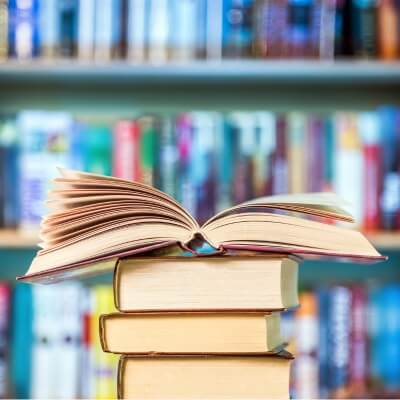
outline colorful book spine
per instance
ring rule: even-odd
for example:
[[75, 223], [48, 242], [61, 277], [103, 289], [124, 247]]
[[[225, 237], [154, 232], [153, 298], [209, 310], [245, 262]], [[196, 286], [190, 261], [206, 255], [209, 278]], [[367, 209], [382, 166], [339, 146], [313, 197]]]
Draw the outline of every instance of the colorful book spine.
[[394, 60], [398, 58], [400, 53], [400, 34], [399, 30], [400, 18], [399, 7], [395, 0], [379, 0], [377, 11], [377, 42], [379, 58], [383, 60]]
[[374, 113], [365, 113], [360, 114], [358, 122], [359, 130], [362, 134], [364, 163], [364, 169], [369, 172], [364, 175], [364, 210], [363, 229], [370, 231], [378, 230], [380, 226], [380, 215], [379, 198], [382, 184], [381, 157], [381, 150], [380, 141], [381, 141], [378, 116]]
[[364, 397], [367, 392], [367, 379], [368, 373], [367, 368], [368, 362], [367, 355], [367, 296], [365, 287], [361, 286], [353, 286], [351, 289], [351, 322], [350, 345], [350, 353], [351, 355], [349, 365], [349, 389], [352, 396], [357, 397]]
[[140, 133], [140, 139], [141, 171], [142, 182], [149, 185], [154, 185], [155, 179], [155, 167], [157, 143], [158, 131], [158, 122], [155, 117], [151, 116], [144, 116], [139, 119]]
[[140, 169], [139, 128], [137, 121], [121, 120], [115, 125], [113, 138], [114, 138], [113, 148], [114, 152], [113, 157], [113, 175], [123, 179], [140, 181]]
[[78, 29], [78, 19], [79, 5], [77, 0], [62, 0], [58, 2], [59, 22], [59, 32], [60, 36], [59, 47], [59, 56], [68, 58], [76, 57], [77, 53]]
[[331, 353], [329, 361], [330, 387], [331, 395], [339, 397], [345, 397], [347, 393], [347, 388], [349, 376], [350, 350], [350, 333], [351, 293], [349, 288], [344, 286], [336, 286], [331, 289], [330, 297], [329, 324], [331, 328], [329, 332], [329, 345]]
[[323, 152], [323, 122], [322, 118], [316, 115], [310, 115], [308, 119], [307, 134], [307, 149], [306, 174], [308, 178], [307, 187], [307, 192], [319, 192], [323, 190], [323, 184], [324, 180], [323, 171], [323, 161], [321, 155]]
[[210, 59], [222, 59], [223, 37], [223, 0], [206, 0], [206, 57]]
[[223, 56], [229, 58], [235, 58], [248, 57], [252, 54], [253, 32], [253, 0], [225, 0], [223, 4]]
[[8, 33], [9, 55], [11, 57], [19, 59], [29, 59], [39, 55], [40, 42], [39, 41], [39, 0], [28, 0], [24, 1], [18, 0], [9, 0], [8, 5]]
[[352, 32], [353, 36], [354, 52], [356, 56], [367, 58], [372, 58], [376, 56], [377, 52], [377, 43], [376, 41], [377, 37], [376, 33], [377, 19], [377, 0], [352, 0]]
[[319, 344], [318, 353], [319, 371], [318, 376], [319, 392], [317, 397], [324, 399], [329, 397], [331, 389], [330, 372], [330, 360], [331, 356], [330, 339], [331, 336], [330, 331], [332, 327], [329, 325], [331, 304], [330, 288], [322, 286], [316, 290], [316, 294], [318, 301], [318, 342]]
[[172, 26], [170, 26], [169, 9], [169, 5], [168, 0], [150, 0], [149, 9], [149, 21], [148, 26], [152, 28], [148, 30], [148, 58], [150, 62], [159, 63], [165, 63], [169, 57], [169, 44]]
[[147, 55], [146, 56], [148, 40], [148, 26], [149, 8], [150, 0], [129, 0], [128, 5], [127, 32], [127, 58], [135, 62], [145, 62]]
[[277, 117], [276, 124], [276, 147], [274, 155], [272, 159], [273, 167], [272, 178], [272, 193], [277, 194], [288, 193], [288, 173], [287, 150], [287, 122], [284, 117], [280, 115]]

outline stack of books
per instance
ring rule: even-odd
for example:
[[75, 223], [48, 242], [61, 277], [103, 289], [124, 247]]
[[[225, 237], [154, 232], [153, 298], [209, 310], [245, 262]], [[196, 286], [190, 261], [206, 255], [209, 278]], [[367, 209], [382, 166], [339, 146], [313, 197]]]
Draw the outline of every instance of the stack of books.
[[353, 222], [339, 198], [329, 193], [278, 196], [262, 198], [238, 205], [216, 215], [200, 226], [188, 212], [168, 195], [144, 184], [76, 171], [61, 170], [61, 177], [56, 179], [48, 201], [51, 211], [44, 219], [41, 226], [41, 248], [22, 280], [50, 282], [81, 275], [114, 270], [114, 300], [119, 312], [100, 316], [101, 339], [103, 350], [122, 355], [119, 366], [118, 390], [120, 398], [178, 399], [189, 398], [288, 398], [291, 354], [287, 353], [280, 334], [280, 312], [298, 304], [297, 289], [298, 257], [322, 257], [351, 258], [361, 261], [375, 261], [383, 258], [360, 233], [325, 222], [330, 221]]

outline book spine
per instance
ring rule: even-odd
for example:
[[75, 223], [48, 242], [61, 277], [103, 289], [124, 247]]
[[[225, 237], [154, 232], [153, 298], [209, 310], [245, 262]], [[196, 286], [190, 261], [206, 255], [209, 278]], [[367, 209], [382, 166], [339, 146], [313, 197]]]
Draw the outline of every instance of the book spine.
[[17, 227], [19, 219], [19, 198], [18, 185], [14, 184], [19, 181], [19, 157], [18, 134], [15, 122], [10, 118], [6, 118], [1, 127], [0, 124], [0, 141], [3, 154], [1, 165], [3, 184], [3, 188], [2, 192], [3, 196], [2, 221], [5, 228], [13, 228]]
[[149, 22], [148, 26], [152, 28], [148, 30], [148, 57], [150, 62], [159, 63], [163, 63], [167, 61], [169, 56], [169, 50], [168, 45], [170, 40], [171, 30], [170, 24], [169, 5], [168, 0], [150, 0], [149, 9]]
[[0, 0], [0, 60], [3, 60], [7, 58], [8, 54], [8, 29], [9, 19], [8, 0]]
[[400, 37], [399, 32], [400, 14], [397, 8], [394, 0], [380, 0], [378, 4], [377, 13], [377, 37], [379, 58], [383, 60], [394, 60], [399, 57], [400, 45]]
[[[363, 220], [363, 196], [364, 192], [363, 185], [363, 161], [362, 150], [357, 128], [357, 122], [355, 114], [349, 113], [337, 113], [335, 118], [336, 126], [335, 128], [337, 137], [337, 154], [335, 166], [335, 176], [334, 189], [337, 194], [343, 198], [349, 201], [352, 207], [351, 211], [357, 223], [360, 224]], [[347, 172], [352, 170], [352, 175]]]
[[208, 59], [222, 59], [223, 35], [223, 0], [206, 0], [206, 55]]
[[289, 51], [289, 7], [288, 0], [268, 0], [268, 9], [266, 27], [266, 41], [267, 39], [266, 48], [268, 58], [284, 58], [288, 57]]
[[196, 204], [194, 183], [191, 178], [190, 169], [193, 147], [193, 134], [192, 121], [189, 114], [180, 114], [177, 119], [176, 123], [177, 135], [178, 161], [178, 177], [176, 193], [178, 200], [186, 210], [193, 215], [195, 214]]
[[58, 2], [59, 12], [59, 30], [60, 34], [59, 51], [59, 56], [69, 58], [76, 57], [77, 52], [78, 32], [78, 0], [63, 0]]
[[10, 326], [9, 326], [11, 307], [11, 291], [9, 285], [3, 282], [0, 285], [0, 396], [3, 398], [7, 398], [11, 397], [9, 361], [9, 350]]
[[82, 60], [89, 60], [93, 59], [94, 53], [94, 45], [95, 23], [95, 0], [80, 0], [79, 4], [78, 17], [78, 58]]
[[160, 156], [160, 168], [159, 172], [160, 176], [160, 182], [159, 186], [161, 190], [176, 198], [175, 187], [176, 189], [177, 162], [178, 156], [177, 152], [176, 139], [174, 128], [174, 121], [170, 118], [166, 118], [162, 123], [160, 134], [160, 144], [159, 148]]
[[172, 0], [171, 9], [171, 27], [174, 26], [173, 30], [171, 29], [170, 41], [171, 43], [171, 55], [173, 59], [183, 61], [192, 60], [196, 58], [197, 40], [197, 35], [199, 30], [198, 23], [199, 23], [198, 4], [198, 0]]
[[112, 59], [114, 42], [113, 41], [114, 26], [115, 20], [113, 20], [115, 8], [117, 3], [119, 4], [119, 0], [96, 0], [95, 7], [95, 23], [94, 44], [95, 42], [94, 51], [94, 59], [101, 61], [109, 61]]
[[304, 193], [306, 190], [306, 176], [305, 171], [306, 159], [304, 150], [306, 147], [305, 133], [306, 127], [306, 116], [302, 113], [294, 112], [289, 114], [287, 119], [288, 125], [288, 158], [289, 180], [289, 187], [290, 193]]
[[331, 60], [334, 58], [335, 44], [335, 27], [336, 5], [337, 0], [316, 0], [319, 4], [320, 10], [319, 38], [319, 47], [316, 51], [316, 55], [322, 59]]
[[155, 164], [157, 133], [157, 122], [155, 117], [151, 116], [141, 117], [140, 126], [140, 143], [141, 165], [141, 170], [142, 182], [151, 186], [153, 186], [155, 182]]
[[269, 39], [267, 35], [268, 31], [268, 18], [269, 8], [270, 2], [263, 0], [255, 0], [254, 6], [253, 17], [254, 30], [253, 41], [253, 52], [256, 57], [260, 58], [264, 58], [267, 56], [268, 44], [268, 39]]
[[40, 44], [39, 41], [39, 0], [30, 0], [22, 2], [15, 0], [9, 0], [9, 24], [8, 26], [9, 56], [21, 59], [29, 59], [38, 56]]
[[289, 48], [289, 57], [294, 58], [309, 57], [311, 53], [311, 32], [312, 10], [313, 1], [309, 0], [304, 1], [294, 0], [289, 0], [289, 24], [288, 28]]
[[282, 116], [278, 116], [276, 123], [276, 148], [275, 153], [273, 157], [272, 188], [272, 193], [277, 194], [288, 193], [288, 174], [287, 149], [287, 126], [285, 118]]
[[270, 158], [275, 149], [275, 137], [274, 133], [275, 127], [275, 119], [273, 114], [269, 112], [257, 112], [253, 114], [255, 126], [255, 145], [253, 161], [253, 171], [254, 181], [253, 185], [254, 191], [254, 195], [260, 197], [267, 195], [268, 191], [268, 182], [270, 178], [271, 171], [270, 170]]
[[324, 120], [323, 148], [323, 161], [324, 159], [323, 168], [323, 179], [324, 181], [323, 186], [324, 190], [328, 191], [332, 191], [334, 180], [335, 158], [335, 151], [336, 145], [335, 141], [336, 139], [336, 135], [334, 129], [334, 123], [331, 117], [326, 117]]
[[330, 356], [331, 358], [330, 349], [330, 332], [331, 326], [329, 325], [330, 317], [331, 301], [330, 288], [322, 286], [317, 289], [316, 295], [318, 300], [318, 318], [319, 322], [318, 331], [318, 340], [319, 346], [318, 350], [319, 372], [319, 393], [317, 397], [324, 399], [329, 398], [331, 386], [330, 385]]
[[310, 115], [308, 120], [307, 143], [308, 154], [307, 159], [307, 172], [306, 174], [308, 178], [307, 191], [312, 192], [320, 192], [323, 188], [323, 168], [321, 155], [323, 150], [322, 144], [323, 128], [323, 120], [318, 116]]
[[128, 22], [127, 20], [128, 27], [127, 36], [128, 34], [127, 45], [128, 46], [127, 55], [128, 59], [137, 62], [143, 62], [146, 60], [147, 40], [149, 10], [149, 0], [129, 0], [128, 7]]
[[59, 9], [56, 0], [42, 0], [40, 3], [40, 33], [41, 37], [40, 44], [40, 53], [41, 57], [48, 58], [53, 58], [57, 56], [58, 50], [58, 46], [60, 41], [60, 37], [59, 12], [58, 14]]
[[138, 132], [139, 128], [136, 121], [121, 120], [116, 123], [114, 128], [113, 159], [113, 175], [119, 178], [130, 180], [137, 180], [138, 176], [137, 166], [138, 162], [137, 158], [139, 154], [139, 149], [137, 148], [138, 142]]
[[378, 110], [380, 130], [382, 138], [382, 160], [383, 176], [382, 191], [380, 195], [381, 219], [381, 227], [386, 230], [392, 230], [396, 228], [400, 201], [399, 197], [400, 185], [398, 150], [400, 145], [400, 135], [397, 131], [397, 124], [398, 112], [396, 108], [392, 107], [382, 107]]
[[363, 144], [364, 166], [365, 171], [369, 171], [364, 176], [364, 215], [363, 228], [367, 231], [373, 231], [379, 229], [380, 223], [379, 196], [381, 189], [382, 180], [381, 167], [381, 157], [380, 136], [377, 113], [362, 113], [359, 117], [359, 130], [362, 134]]
[[355, 55], [360, 57], [371, 58], [375, 57], [377, 53], [376, 36], [376, 23], [377, 17], [376, 0], [370, 0], [364, 1], [356, 0], [352, 0], [353, 7], [352, 16], [353, 23], [352, 28]]
[[253, 35], [253, 0], [228, 0], [223, 2], [223, 56], [229, 58], [234, 58], [249, 57], [252, 51]]
[[336, 286], [331, 289], [331, 294], [329, 316], [329, 325], [331, 328], [329, 334], [329, 344], [331, 357], [329, 361], [330, 381], [330, 388], [332, 391], [331, 395], [339, 397], [345, 397], [347, 393], [346, 389], [348, 382], [348, 376], [350, 357], [350, 330], [351, 296], [349, 288], [342, 286]]
[[351, 317], [350, 352], [351, 356], [349, 366], [349, 384], [351, 396], [361, 397], [365, 396], [367, 392], [367, 363], [368, 365], [367, 355], [367, 298], [364, 286], [353, 286], [351, 289]]
[[111, 130], [105, 125], [94, 125], [92, 126], [88, 126], [84, 133], [85, 139], [84, 145], [85, 149], [85, 170], [89, 172], [106, 175], [111, 175], [112, 171], [111, 158], [112, 160], [112, 137]]
[[295, 375], [295, 390], [296, 398], [318, 398], [318, 361], [316, 353], [318, 348], [318, 319], [317, 321], [318, 310], [317, 299], [314, 293], [310, 292], [302, 292], [299, 299], [300, 307], [296, 313], [296, 358], [294, 367]]

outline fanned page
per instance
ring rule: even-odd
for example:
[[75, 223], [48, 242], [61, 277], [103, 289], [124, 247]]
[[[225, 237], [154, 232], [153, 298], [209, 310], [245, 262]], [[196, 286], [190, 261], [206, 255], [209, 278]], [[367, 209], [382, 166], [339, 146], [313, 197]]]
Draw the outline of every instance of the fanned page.
[[297, 254], [360, 258], [368, 260], [383, 258], [360, 232], [305, 218], [310, 217], [352, 222], [351, 216], [344, 210], [346, 205], [336, 196], [329, 193], [271, 196], [250, 201], [221, 212], [200, 227], [191, 215], [169, 195], [147, 185], [115, 178], [75, 171], [60, 169], [61, 177], [54, 180], [54, 186], [49, 195], [48, 201], [49, 213], [42, 221], [40, 235], [42, 241], [39, 250], [26, 275], [52, 273], [61, 268], [79, 268], [83, 265], [105, 259], [125, 256], [177, 243], [189, 247], [194, 238], [202, 237], [215, 248], [221, 250], [227, 249], [264, 251]]

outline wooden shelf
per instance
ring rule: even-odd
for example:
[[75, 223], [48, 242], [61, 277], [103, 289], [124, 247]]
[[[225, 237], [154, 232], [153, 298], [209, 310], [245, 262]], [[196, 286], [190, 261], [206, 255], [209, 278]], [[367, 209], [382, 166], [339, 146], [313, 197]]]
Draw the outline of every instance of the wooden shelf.
[[352, 84], [365, 84], [369, 86], [376, 84], [400, 83], [400, 62], [386, 63], [378, 61], [331, 61], [309, 60], [242, 60], [200, 61], [184, 63], [171, 63], [158, 65], [152, 64], [133, 64], [128, 62], [92, 63], [85, 63], [74, 60], [44, 61], [34, 60], [25, 62], [7, 61], [0, 63], [0, 83], [7, 85], [45, 82], [52, 83], [79, 82], [85, 84], [96, 84], [103, 85], [121, 83], [127, 83], [139, 85], [154, 84], [204, 83], [208, 82], [229, 83], [237, 85], [262, 82], [270, 84], [293, 83], [305, 84], [316, 83], [335, 85], [339, 83]]
[[[16, 231], [10, 230], [0, 230], [0, 248], [5, 249], [16, 249], [21, 248], [32, 249], [36, 248], [39, 241], [39, 239], [33, 235], [29, 236], [25, 236], [20, 233]], [[387, 249], [400, 250], [400, 232], [377, 232], [379, 233], [367, 234], [368, 239], [378, 248]]]

